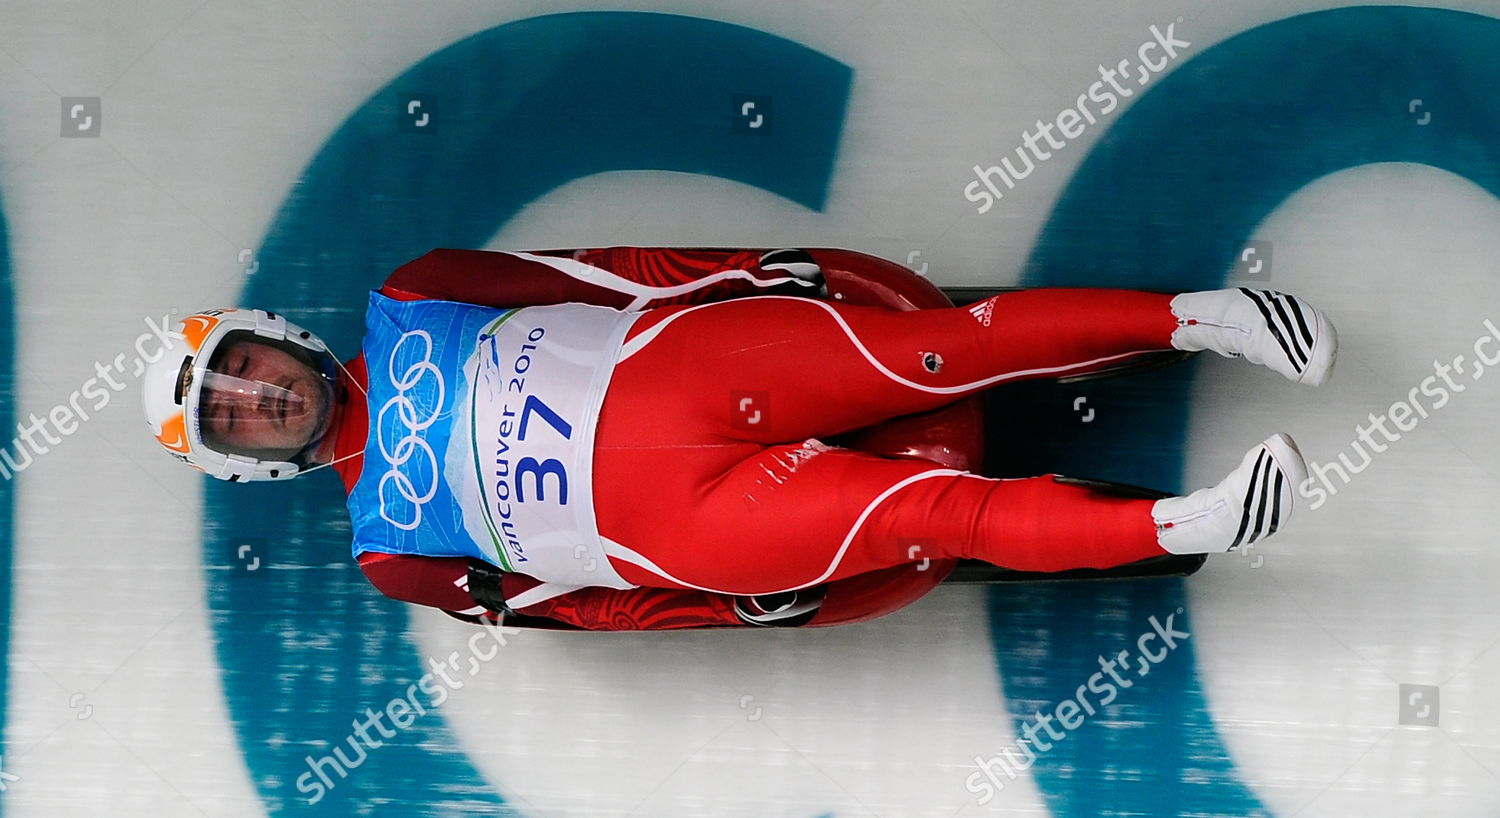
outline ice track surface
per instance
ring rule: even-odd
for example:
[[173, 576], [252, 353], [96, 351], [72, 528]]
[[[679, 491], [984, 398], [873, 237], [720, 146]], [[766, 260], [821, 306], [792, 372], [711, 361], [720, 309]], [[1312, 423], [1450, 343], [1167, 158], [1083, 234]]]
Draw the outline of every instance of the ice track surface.
[[[1493, 816], [1500, 813], [1500, 553], [1494, 532], [1500, 497], [1500, 375], [1474, 363], [1500, 354], [1500, 169], [1494, 147], [1500, 32], [1494, 3], [1352, 7], [1290, 2], [1078, 4], [874, 0], [818, 3], [384, 3], [287, 0], [166, 0], [135, 4], [22, 2], [0, 6], [0, 206], [4, 221], [0, 419], [19, 434], [88, 387], [109, 400], [64, 431], [11, 443], [0, 498], [6, 652], [0, 806], [7, 816], [502, 815], [533, 816], [921, 816], [1050, 815]], [[845, 246], [905, 262], [945, 286], [1086, 285], [1179, 290], [1242, 284], [1291, 290], [1328, 310], [1341, 332], [1342, 356], [1330, 385], [1311, 391], [1239, 362], [1211, 358], [1131, 379], [1079, 386], [1013, 434], [1029, 465], [1177, 490], [1218, 480], [1250, 443], [1286, 430], [1324, 475], [1324, 500], [1264, 547], [1217, 558], [1187, 581], [943, 590], [877, 623], [832, 630], [616, 635], [517, 633], [500, 644], [444, 617], [379, 598], [349, 560], [341, 493], [327, 474], [290, 486], [214, 487], [161, 454], [139, 418], [134, 341], [166, 314], [237, 302], [287, 311], [352, 355], [364, 290], [428, 247], [544, 248], [606, 245]], [[434, 661], [449, 668], [441, 703], [387, 735], [366, 720], [435, 675]], [[1124, 650], [1131, 659], [1107, 704], [1099, 664]], [[1100, 69], [1124, 60], [1123, 91], [1106, 112]], [[1049, 158], [1023, 163], [1027, 132]], [[991, 171], [1009, 157], [1013, 187]]]

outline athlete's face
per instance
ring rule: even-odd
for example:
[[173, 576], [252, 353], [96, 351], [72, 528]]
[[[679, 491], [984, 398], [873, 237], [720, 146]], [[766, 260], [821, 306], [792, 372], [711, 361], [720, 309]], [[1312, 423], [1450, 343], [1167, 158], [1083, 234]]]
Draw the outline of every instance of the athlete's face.
[[320, 374], [307, 364], [283, 350], [260, 343], [242, 342], [234, 344], [216, 358], [213, 373], [209, 373], [201, 394], [201, 414], [205, 435], [227, 450], [239, 453], [274, 452], [289, 456], [304, 448], [323, 426], [322, 421], [328, 409], [328, 393]]

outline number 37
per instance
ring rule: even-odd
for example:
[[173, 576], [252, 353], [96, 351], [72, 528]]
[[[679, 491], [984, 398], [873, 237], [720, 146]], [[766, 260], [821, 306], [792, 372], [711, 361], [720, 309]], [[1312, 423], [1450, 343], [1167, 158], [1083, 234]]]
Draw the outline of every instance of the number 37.
[[[544, 479], [548, 474], [557, 477], [558, 501], [560, 505], [567, 505], [568, 481], [565, 465], [554, 457], [540, 462], [530, 456], [519, 459], [516, 466], [516, 494], [518, 502], [527, 502], [522, 478], [528, 475], [532, 476], [536, 500], [546, 502]], [[528, 395], [523, 407], [517, 437], [519, 441], [526, 441], [529, 420], [534, 412], [566, 440], [571, 439], [572, 427], [557, 413], [534, 395]]]

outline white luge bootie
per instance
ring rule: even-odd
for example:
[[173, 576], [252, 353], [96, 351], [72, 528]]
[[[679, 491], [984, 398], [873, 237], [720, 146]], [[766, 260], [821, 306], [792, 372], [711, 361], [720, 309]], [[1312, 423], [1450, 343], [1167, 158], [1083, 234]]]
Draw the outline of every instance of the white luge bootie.
[[1298, 488], [1307, 476], [1305, 462], [1294, 441], [1286, 434], [1276, 434], [1249, 451], [1236, 469], [1217, 485], [1196, 491], [1186, 496], [1164, 498], [1155, 502], [1151, 511], [1157, 527], [1158, 544], [1166, 551], [1177, 554], [1222, 553], [1266, 538], [1283, 526], [1293, 513], [1297, 499]]
[[1211, 350], [1227, 357], [1244, 357], [1251, 362], [1264, 365], [1295, 382], [1316, 386], [1325, 382], [1333, 369], [1337, 347], [1337, 334], [1331, 322], [1324, 313], [1299, 298], [1275, 291], [1237, 288], [1178, 294], [1169, 303], [1179, 325], [1170, 339], [1174, 348], [1187, 351]]

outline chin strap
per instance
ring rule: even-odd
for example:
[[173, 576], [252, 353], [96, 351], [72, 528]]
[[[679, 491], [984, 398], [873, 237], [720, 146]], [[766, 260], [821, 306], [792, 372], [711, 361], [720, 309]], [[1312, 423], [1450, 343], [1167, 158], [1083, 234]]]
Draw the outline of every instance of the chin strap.
[[[330, 350], [329, 355], [344, 376], [344, 383], [352, 386], [368, 400], [368, 393], [349, 372], [344, 365]], [[359, 449], [343, 457], [332, 460], [326, 463], [321, 463], [308, 468], [299, 470], [298, 476], [313, 472], [363, 455], [363, 450]]]
[[320, 463], [309, 468], [301, 469], [298, 471], [297, 476], [301, 476], [354, 458], [362, 455], [364, 451], [360, 450], [326, 463]]
[[368, 393], [349, 372], [342, 362], [339, 361], [337, 357], [332, 354], [330, 349], [329, 353], [339, 370], [345, 375], [347, 383], [351, 385], [360, 392], [364, 396], [368, 399]]

